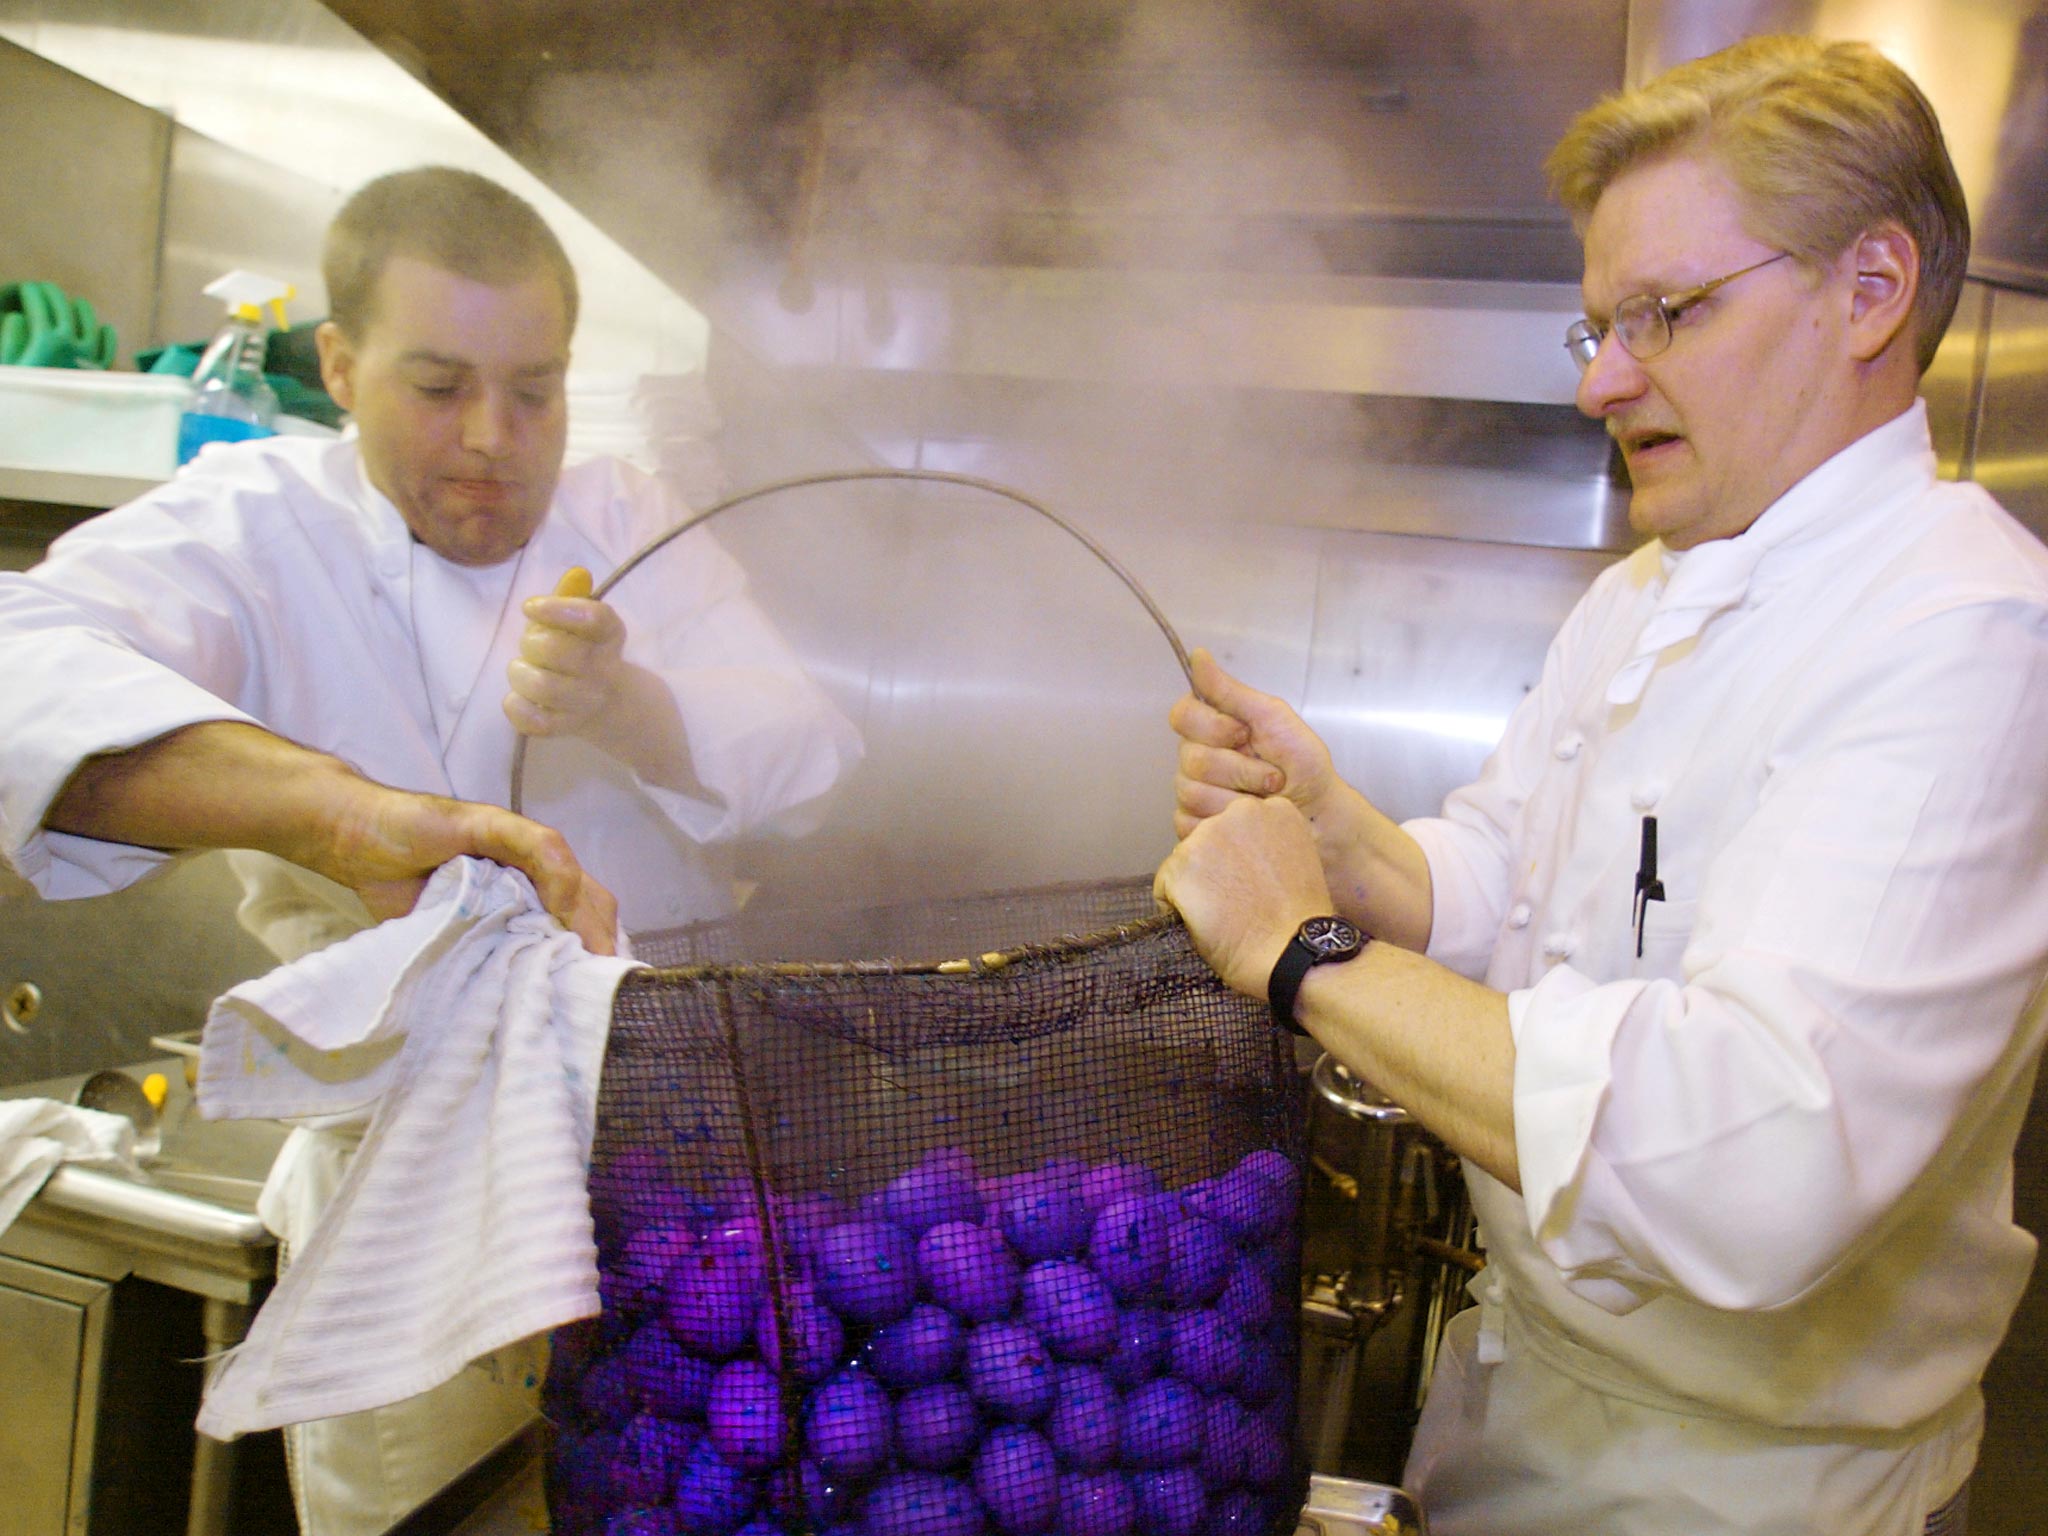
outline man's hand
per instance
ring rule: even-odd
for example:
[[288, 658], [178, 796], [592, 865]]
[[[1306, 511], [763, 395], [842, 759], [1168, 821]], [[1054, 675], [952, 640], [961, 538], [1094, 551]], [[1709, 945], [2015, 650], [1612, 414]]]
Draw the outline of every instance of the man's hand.
[[1170, 853], [1155, 876], [1154, 896], [1179, 911], [1198, 952], [1232, 989], [1263, 1000], [1274, 964], [1302, 919], [1334, 911], [1315, 842], [1305, 817], [1288, 799], [1238, 797], [1213, 816], [1203, 819]]
[[522, 610], [528, 621], [517, 655], [508, 668], [509, 691], [502, 707], [516, 729], [525, 736], [594, 735], [613, 706], [623, 685], [625, 626], [617, 611], [592, 597], [591, 573], [575, 566], [562, 577], [553, 594], [527, 599]]
[[1326, 746], [1284, 701], [1251, 688], [1225, 673], [1206, 649], [1196, 649], [1191, 658], [1194, 690], [1175, 703], [1168, 720], [1182, 739], [1175, 785], [1175, 829], [1184, 838], [1199, 824], [1245, 797], [1282, 795], [1312, 818], [1338, 782]]

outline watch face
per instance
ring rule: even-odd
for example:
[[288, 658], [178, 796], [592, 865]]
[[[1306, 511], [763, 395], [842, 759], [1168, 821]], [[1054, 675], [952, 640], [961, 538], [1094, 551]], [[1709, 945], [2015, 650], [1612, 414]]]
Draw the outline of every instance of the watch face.
[[1339, 916], [1325, 916], [1310, 919], [1303, 923], [1298, 932], [1299, 940], [1314, 952], [1318, 962], [1348, 958], [1362, 948], [1365, 936], [1356, 925]]

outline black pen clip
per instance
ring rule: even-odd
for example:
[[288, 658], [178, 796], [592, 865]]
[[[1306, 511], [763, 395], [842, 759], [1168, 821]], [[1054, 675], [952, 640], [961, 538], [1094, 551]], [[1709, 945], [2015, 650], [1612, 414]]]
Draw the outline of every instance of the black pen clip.
[[1642, 818], [1640, 859], [1634, 885], [1633, 920], [1636, 939], [1636, 956], [1640, 959], [1643, 953], [1644, 930], [1648, 902], [1665, 900], [1665, 889], [1657, 874], [1657, 822], [1655, 817], [1646, 815]]

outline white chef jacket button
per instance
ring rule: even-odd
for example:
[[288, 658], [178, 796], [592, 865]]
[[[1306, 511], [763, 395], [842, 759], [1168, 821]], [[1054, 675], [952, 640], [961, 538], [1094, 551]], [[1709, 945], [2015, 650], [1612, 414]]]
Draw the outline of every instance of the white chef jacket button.
[[1630, 797], [1632, 807], [1639, 812], [1646, 812], [1654, 808], [1660, 801], [1665, 791], [1665, 786], [1660, 782], [1653, 780], [1633, 787]]
[[1545, 958], [1553, 962], [1560, 962], [1570, 957], [1576, 948], [1575, 938], [1569, 933], [1560, 932], [1546, 935], [1542, 947]]
[[1528, 926], [1532, 919], [1533, 914], [1531, 906], [1525, 902], [1517, 902], [1511, 909], [1507, 917], [1507, 923], [1510, 928], [1519, 930]]
[[1557, 739], [1554, 748], [1554, 754], [1559, 760], [1568, 761], [1576, 757], [1583, 748], [1584, 739], [1578, 732], [1569, 732]]

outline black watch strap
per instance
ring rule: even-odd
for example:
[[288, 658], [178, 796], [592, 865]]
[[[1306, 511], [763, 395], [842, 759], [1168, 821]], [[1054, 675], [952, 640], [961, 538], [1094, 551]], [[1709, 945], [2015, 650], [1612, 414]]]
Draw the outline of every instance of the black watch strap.
[[1307, 1032], [1295, 1019], [1294, 1008], [1299, 989], [1309, 970], [1316, 965], [1346, 961], [1361, 953], [1369, 937], [1349, 920], [1334, 915], [1314, 917], [1303, 922], [1276, 962], [1268, 981], [1268, 1000], [1274, 1022], [1294, 1033], [1306, 1036]]

